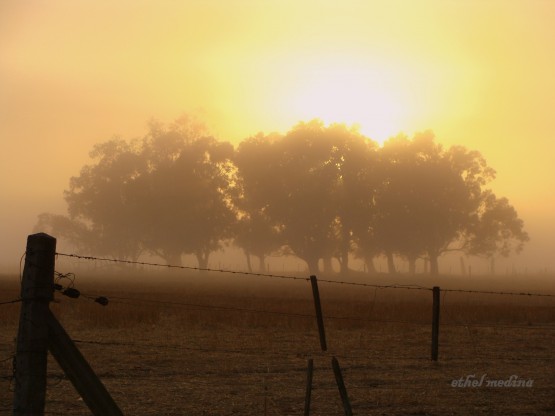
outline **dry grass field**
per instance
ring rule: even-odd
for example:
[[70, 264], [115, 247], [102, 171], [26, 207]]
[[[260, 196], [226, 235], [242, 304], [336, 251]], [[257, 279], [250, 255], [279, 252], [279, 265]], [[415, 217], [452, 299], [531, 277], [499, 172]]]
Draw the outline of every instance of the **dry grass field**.
[[[111, 300], [104, 308], [85, 296], [73, 300], [58, 293], [51, 307], [126, 415], [303, 415], [307, 361], [314, 358], [314, 372], [311, 415], [344, 415], [330, 360], [338, 357], [354, 415], [555, 415], [555, 297], [512, 296], [441, 291], [439, 362], [430, 361], [432, 292], [428, 290], [391, 289], [319, 283], [329, 351], [321, 352], [309, 281], [205, 274], [183, 271], [168, 276], [151, 270], [134, 273], [132, 280], [115, 273], [95, 277], [91, 272], [78, 273], [74, 286], [90, 297], [105, 295]], [[554, 293], [548, 278], [506, 276], [493, 278], [444, 276], [440, 279], [352, 275], [343, 280], [380, 284], [418, 284], [428, 287], [547, 293]], [[12, 359], [20, 304], [0, 305], [0, 414], [11, 414], [12, 389]], [[54, 360], [48, 362], [47, 415], [88, 415], [90, 412]], [[0, 302], [18, 298], [18, 276], [4, 276], [0, 278]], [[506, 379], [533, 380], [531, 387], [492, 387], [486, 382]], [[451, 382], [473, 375], [478, 381], [485, 376], [481, 387], [453, 387]], [[328, 278], [342, 280], [341, 275]]]

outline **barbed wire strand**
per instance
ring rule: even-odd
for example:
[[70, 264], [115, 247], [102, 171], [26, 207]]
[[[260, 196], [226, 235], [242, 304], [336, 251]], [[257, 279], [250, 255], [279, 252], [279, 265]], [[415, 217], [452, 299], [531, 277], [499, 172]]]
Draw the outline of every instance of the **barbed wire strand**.
[[127, 260], [106, 258], [73, 254], [59, 253], [54, 253], [59, 256], [82, 259], [86, 260], [101, 261], [128, 264], [166, 268], [170, 268], [190, 270], [212, 272], [235, 274], [250, 275], [262, 277], [268, 277], [285, 279], [310, 281], [310, 279], [308, 278], [286, 275], [282, 275], [261, 273], [248, 272], [232, 270], [205, 268], [190, 266], [176, 265], [166, 264], [147, 262], [143, 262]]
[[[152, 348], [162, 351], [162, 350], [204, 352], [257, 356], [272, 356], [290, 358], [295, 358], [304, 360], [309, 357], [322, 357], [326, 358], [332, 356], [348, 360], [366, 360], [376, 358], [382, 360], [406, 360], [429, 361], [429, 357], [424, 357], [409, 355], [390, 355], [377, 352], [373, 355], [347, 354], [330, 351], [290, 352], [285, 352], [258, 350], [252, 350], [221, 348], [193, 347], [189, 347], [178, 345], [157, 344], [138, 342], [102, 341], [79, 339], [72, 339], [74, 343], [104, 346], [119, 346], [136, 347], [141, 349]], [[481, 358], [498, 359], [502, 361], [554, 361], [555, 357], [512, 357], [485, 355]], [[375, 368], [370, 365], [358, 364], [352, 364], [345, 367], [350, 369], [363, 368]], [[455, 357], [456, 360], [465, 360], [476, 355]]]
[[[190, 270], [220, 273], [236, 274], [285, 279], [309, 281], [310, 278], [287, 275], [249, 272], [224, 269], [205, 268], [190, 266], [176, 265], [118, 259], [56, 252], [56, 256], [74, 258], [86, 260], [99, 261], [148, 266], [164, 268], [170, 268]], [[431, 290], [433, 288], [414, 284], [398, 284], [382, 285], [357, 282], [330, 280], [328, 279], [318, 279], [318, 282], [325, 283], [377, 288], [388, 289]], [[545, 294], [525, 292], [486, 291], [482, 290], [452, 289], [440, 289], [444, 291], [466, 293], [502, 295], [523, 296], [555, 297], [555, 294]]]
[[[166, 268], [171, 268], [219, 273], [224, 273], [246, 275], [262, 277], [276, 278], [309, 281], [309, 278], [296, 276], [251, 272], [223, 269], [203, 268], [191, 266], [176, 265], [146, 262], [133, 261], [129, 260], [115, 259], [64, 253], [56, 253], [57, 256], [61, 256], [96, 261], [102, 261], [127, 264], [139, 265]], [[387, 289], [391, 288], [425, 290], [432, 290], [432, 288], [416, 285], [403, 285], [399, 284], [381, 285], [364, 283], [358, 282], [340, 281], [325, 279], [318, 279], [318, 282], [325, 283], [346, 285]]]
[[[283, 316], [299, 318], [306, 318], [315, 319], [315, 314], [308, 314], [268, 310], [260, 309], [242, 308], [227, 306], [212, 305], [192, 303], [172, 301], [163, 301], [161, 300], [111, 296], [110, 299], [112, 303], [119, 303], [131, 305], [135, 302], [140, 302], [153, 303], [161, 305], [196, 308], [221, 310], [248, 313], [255, 313], [279, 315]], [[346, 316], [324, 315], [324, 318], [328, 320], [343, 320], [372, 323], [392, 323], [418, 325], [425, 326], [430, 325], [430, 322], [420, 322], [401, 320], [374, 319], [358, 317]]]
[[[297, 318], [310, 319], [315, 319], [315, 315], [310, 313], [298, 313], [260, 309], [232, 307], [234, 306], [212, 305], [195, 303], [172, 301], [167, 301], [155, 299], [114, 296], [110, 296], [111, 303], [135, 306], [135, 303], [152, 303], [163, 306], [174, 307], [197, 308], [197, 310], [209, 309], [245, 313], [255, 313], [275, 315]], [[369, 318], [350, 316], [344, 316], [328, 315], [324, 314], [324, 319], [329, 320], [339, 320], [366, 323], [378, 323], [428, 326], [432, 324], [428, 321], [424, 322], [405, 320], [391, 319]], [[505, 328], [520, 329], [555, 330], [555, 326], [543, 325], [511, 325], [501, 324], [494, 322], [445, 322], [441, 324], [446, 326], [477, 327]], [[95, 295], [81, 293], [82, 296], [88, 299], [94, 299]]]
[[8, 301], [4, 301], [0, 302], [0, 306], [3, 305], [18, 303], [22, 301], [22, 299], [20, 298], [18, 299], [16, 299]]
[[482, 294], [502, 295], [519, 296], [542, 297], [555, 297], [555, 294], [543, 294], [539, 293], [519, 292], [515, 292], [493, 291], [471, 290], [463, 289], [445, 289], [441, 288], [441, 292], [457, 292], [461, 293]]

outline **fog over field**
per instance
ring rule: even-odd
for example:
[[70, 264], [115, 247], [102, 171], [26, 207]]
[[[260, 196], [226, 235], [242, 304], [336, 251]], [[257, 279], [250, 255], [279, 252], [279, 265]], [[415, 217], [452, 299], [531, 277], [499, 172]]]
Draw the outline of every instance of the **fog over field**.
[[555, 118], [551, 115], [555, 104], [555, 3], [543, 1], [511, 2], [376, 1], [264, 2], [175, 2], [171, 1], [27, 2], [8, 0], [0, 3], [0, 231], [0, 267], [3, 272], [17, 272], [27, 236], [39, 227], [59, 238], [59, 250], [134, 260], [244, 270], [258, 268], [258, 257], [264, 257], [267, 272], [288, 271], [304, 275], [322, 271], [331, 264], [333, 269], [387, 272], [392, 265], [401, 273], [433, 271], [433, 259], [438, 258], [439, 274], [491, 274], [493, 258], [496, 275], [553, 275], [555, 271]]

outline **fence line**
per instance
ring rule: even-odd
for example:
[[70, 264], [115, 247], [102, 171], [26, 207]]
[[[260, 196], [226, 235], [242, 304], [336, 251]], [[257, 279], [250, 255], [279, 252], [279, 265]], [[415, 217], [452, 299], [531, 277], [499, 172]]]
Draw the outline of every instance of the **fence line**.
[[[76, 343], [105, 346], [132, 346], [140, 348], [155, 348], [161, 350], [179, 350], [228, 354], [305, 358], [315, 356], [330, 357], [331, 353], [313, 351], [309, 354], [285, 353], [270, 351], [250, 351], [243, 349], [229, 349], [193, 347], [187, 347], [179, 345], [172, 345], [84, 340], [70, 340]], [[154, 303], [164, 306], [208, 309], [246, 313], [269, 314], [300, 318], [316, 318], [314, 314], [293, 313], [287, 312], [202, 304], [115, 296], [115, 303], [135, 305], [141, 302]], [[185, 269], [201, 271], [237, 274], [285, 279], [310, 281], [302, 277], [215, 269], [184, 266], [166, 265], [155, 263], [140, 262], [61, 253], [54, 253], [58, 256], [74, 257], [86, 260], [94, 260], [159, 267]], [[371, 287], [375, 288], [371, 312], [373, 310], [378, 289], [432, 290], [432, 288], [416, 285], [380, 285], [321, 279], [322, 283]], [[442, 326], [509, 328], [552, 330], [555, 326], [512, 325], [475, 323], [446, 323], [442, 322]], [[532, 296], [555, 297], [555, 295], [549, 294], [486, 291], [458, 289], [442, 289], [446, 292], [457, 292], [471, 294], [485, 294], [519, 296]], [[349, 320], [353, 321], [408, 324], [429, 326], [429, 322], [414, 322], [326, 315], [326, 319], [334, 320]], [[75, 276], [72, 272], [64, 274], [54, 271], [59, 281], [63, 279], [69, 280], [69, 286], [62, 292], [68, 296], [76, 298], [80, 295], [94, 300], [94, 297], [81, 293], [74, 288]], [[487, 357], [476, 353], [474, 357], [482, 359], [488, 358], [509, 361], [554, 361], [554, 357], [531, 357], [527, 358], [493, 357]], [[380, 360], [429, 360], [422, 357], [383, 357], [379, 355]], [[336, 357], [355, 360], [360, 359], [368, 360], [369, 354], [363, 356], [357, 355], [338, 355]], [[343, 366], [351, 370], [355, 369], [372, 370], [372, 366], [359, 365]], [[20, 302], [21, 298], [13, 300], [0, 302], [3, 305]], [[283, 369], [280, 373], [291, 371], [301, 372], [305, 370], [296, 367], [292, 370]], [[385, 385], [380, 389], [400, 388], [395, 386]], [[444, 304], [446, 293], [443, 295], [442, 310], [446, 311]], [[474, 344], [474, 339], [469, 330], [469, 338]], [[58, 284], [54, 289], [63, 290], [62, 286]], [[0, 361], [2, 363], [14, 358], [9, 357]], [[437, 296], [439, 301], [439, 287], [437, 287]], [[366, 386], [358, 386], [352, 388], [366, 388]], [[321, 386], [314, 389], [327, 389]], [[259, 370], [255, 373], [265, 374]], [[67, 292], [70, 288], [74, 292]], [[134, 377], [119, 377], [123, 378], [136, 378]], [[401, 389], [408, 389], [405, 385]]]
[[[75, 258], [94, 261], [103, 261], [117, 263], [140, 265], [164, 268], [171, 268], [210, 272], [235, 274], [285, 279], [310, 281], [309, 278], [296, 276], [251, 272], [224, 269], [204, 268], [197, 267], [146, 262], [100, 257], [55, 252], [56, 256]], [[428, 290], [432, 292], [433, 288], [419, 285], [402, 285], [398, 284], [382, 285], [355, 282], [324, 279], [318, 279], [318, 283], [323, 283], [347, 285], [385, 289]], [[484, 290], [450, 289], [441, 289], [442, 291], [468, 293], [520, 296], [555, 297], [555, 294], [543, 294], [524, 292], [482, 291]]]
[[[314, 319], [316, 315], [267, 310], [260, 309], [240, 308], [234, 307], [191, 303], [150, 299], [125, 297], [118, 297], [110, 296], [110, 302], [118, 304], [132, 305], [136, 302], [155, 303], [163, 306], [174, 307], [197, 308], [196, 310], [212, 309], [217, 310], [223, 310], [242, 313], [256, 313], [276, 315], [298, 318], [307, 318]], [[441, 326], [484, 327], [491, 327], [523, 329], [555, 330], [555, 325], [521, 325], [501, 324], [493, 322], [443, 322]], [[358, 322], [375, 323], [407, 324], [421, 326], [429, 326], [430, 322], [421, 322], [402, 320], [371, 318], [362, 318], [350, 316], [337, 316], [325, 314], [325, 320], [342, 320]], [[90, 295], [82, 295], [88, 297]]]
[[[157, 350], [180, 351], [206, 352], [250, 356], [272, 357], [295, 358], [304, 360], [309, 357], [328, 357], [331, 353], [316, 351], [308, 353], [283, 353], [275, 351], [269, 352], [258, 350], [232, 349], [193, 347], [187, 347], [180, 345], [172, 345], [137, 342], [102, 341], [78, 339], [72, 339], [72, 341], [78, 344], [82, 344], [104, 346], [110, 347], [111, 346], [118, 347], [123, 346], [143, 348], [156, 348]], [[523, 358], [519, 357], [505, 357], [477, 354], [480, 359], [491, 359], [505, 361], [555, 361], [555, 357], [539, 356]], [[380, 361], [391, 360], [396, 361], [400, 360], [423, 361], [429, 362], [429, 358], [421, 356], [403, 355], [380, 355]], [[333, 353], [336, 357], [348, 360], [368, 360], [370, 355], [352, 354], [339, 354]], [[354, 365], [345, 365], [345, 369], [353, 369], [357, 368], [372, 369], [371, 365], [352, 364]], [[465, 360], [469, 357], [455, 357], [449, 359], [450, 361], [457, 360]]]

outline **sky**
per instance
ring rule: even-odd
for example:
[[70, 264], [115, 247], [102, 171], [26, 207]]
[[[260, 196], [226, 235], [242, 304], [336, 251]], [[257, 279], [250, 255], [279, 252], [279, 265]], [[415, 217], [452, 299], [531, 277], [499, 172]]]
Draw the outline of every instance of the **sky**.
[[139, 0], [97, 1], [51, 0], [0, 0], [0, 231], [0, 267], [15, 269], [40, 212], [65, 213], [63, 191], [89, 160], [91, 146], [117, 136], [127, 139], [144, 136], [151, 118], [169, 123], [188, 111], [200, 115], [219, 139], [236, 143], [258, 132], [285, 132], [298, 122], [318, 117], [327, 122], [357, 124], [365, 135], [379, 142], [402, 131], [411, 137], [415, 132], [432, 129], [443, 146], [461, 145], [481, 152], [498, 176], [490, 185], [497, 195], [507, 197], [522, 217], [531, 239], [522, 254], [509, 260], [520, 269], [555, 271], [555, 124], [555, 1], [525, 0], [313, 1], [266, 0], [202, 1]]

